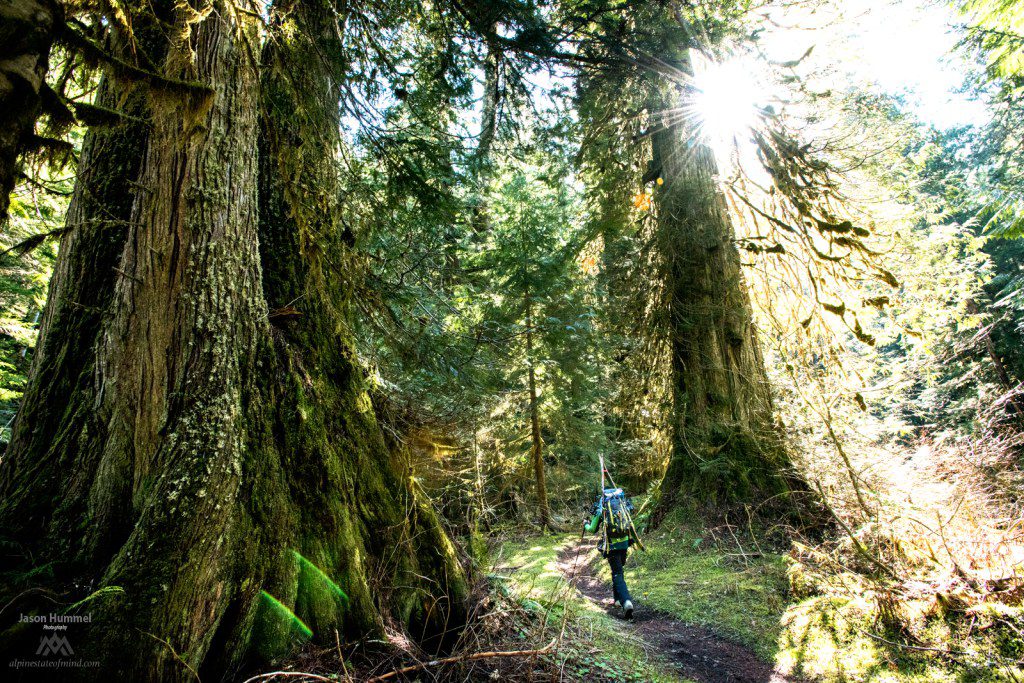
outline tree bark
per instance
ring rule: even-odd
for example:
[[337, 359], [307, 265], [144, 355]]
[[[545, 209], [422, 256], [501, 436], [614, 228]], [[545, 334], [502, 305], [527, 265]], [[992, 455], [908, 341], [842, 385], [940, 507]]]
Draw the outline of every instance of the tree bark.
[[658, 241], [666, 262], [672, 383], [672, 452], [653, 519], [657, 524], [675, 506], [755, 503], [791, 489], [790, 462], [773, 421], [772, 400], [736, 246], [734, 228], [717, 184], [717, 166], [711, 149], [702, 142], [696, 124], [678, 114], [686, 109], [681, 95], [673, 89], [654, 99], [651, 109], [651, 133], [653, 157], [651, 180], [659, 177], [664, 181], [655, 191]]
[[[490, 226], [490, 218], [486, 200], [487, 186], [490, 181], [493, 162], [491, 157], [493, 144], [497, 134], [502, 87], [501, 80], [501, 63], [504, 55], [500, 46], [492, 39], [487, 38], [487, 51], [483, 66], [484, 72], [484, 86], [481, 116], [481, 128], [477, 146], [471, 158], [470, 167], [473, 183], [479, 196], [471, 208], [472, 213], [471, 226], [476, 233], [487, 233]], [[497, 26], [492, 23], [486, 35], [491, 35]]]
[[[1024, 419], [1024, 407], [1022, 407], [1020, 395], [1017, 393], [1018, 387], [1014, 384], [1006, 367], [996, 348], [992, 335], [994, 324], [987, 329], [983, 321], [980, 325], [980, 334], [984, 337], [985, 349], [996, 373], [997, 378], [1005, 393], [1004, 395], [1009, 396], [1009, 404], [1012, 405], [1018, 421]], [[974, 298], [969, 298], [966, 303], [968, 314], [979, 315], [982, 309]]]
[[[163, 66], [164, 76], [209, 84], [211, 98], [181, 102], [156, 98], [135, 195], [117, 259], [102, 275], [112, 282], [89, 321], [76, 318], [73, 294], [89, 277], [78, 271], [84, 251], [61, 251], [61, 277], [48, 305], [41, 368], [31, 379], [36, 402], [25, 403], [0, 482], [2, 500], [0, 526], [21, 551], [22, 559], [4, 566], [75, 600], [92, 597], [75, 611], [92, 615], [92, 622], [72, 636], [77, 657], [101, 662], [100, 669], [60, 670], [63, 678], [159, 681], [221, 680], [281, 656], [308, 637], [334, 644], [334, 630], [352, 639], [383, 633], [385, 622], [406, 627], [412, 635], [435, 643], [460, 624], [467, 586], [452, 545], [428, 503], [415, 492], [406, 456], [381, 430], [355, 351], [349, 302], [358, 268], [341, 223], [334, 155], [338, 147], [338, 70], [324, 55], [339, 55], [334, 4], [321, 0], [274, 7], [262, 65], [253, 60], [257, 37], [256, 18], [216, 1], [208, 15], [177, 4], [172, 46]], [[4, 614], [0, 651], [19, 657], [38, 643], [38, 634], [8, 623]], [[75, 386], [62, 412], [92, 418], [49, 418], [44, 379]], [[97, 343], [84, 359], [66, 352], [65, 325], [84, 325]], [[35, 426], [40, 415], [74, 433], [46, 449], [45, 436]], [[57, 510], [28, 502], [56, 490], [69, 495]], [[21, 612], [53, 610], [52, 605], [18, 599]]]
[[543, 456], [543, 444], [540, 427], [539, 406], [533, 350], [533, 334], [532, 301], [528, 292], [525, 297], [526, 325], [526, 351], [528, 370], [528, 379], [531, 434], [531, 457], [534, 469], [538, 510], [538, 521], [542, 530], [555, 530], [551, 517], [550, 507], [547, 494]]
[[[492, 164], [491, 151], [497, 130], [502, 87], [500, 76], [501, 72], [501, 65], [504, 54], [500, 46], [492, 39], [486, 39], [487, 51], [484, 63], [484, 87], [481, 117], [481, 130], [476, 148], [473, 155], [474, 176], [478, 185], [484, 185], [489, 176], [487, 172]], [[492, 24], [487, 34], [491, 35], [497, 28], [497, 24]]]
[[[86, 548], [114, 531], [93, 525], [88, 528], [89, 542], [75, 546], [70, 542], [84, 513], [89, 487], [94, 478], [104, 426], [94, 413], [97, 390], [95, 379], [97, 342], [103, 323], [109, 320], [116, 282], [121, 278], [120, 260], [132, 220], [132, 209], [149, 132], [146, 90], [105, 76], [99, 83], [95, 105], [124, 113], [107, 126], [89, 129], [84, 141], [76, 181], [40, 327], [29, 384], [12, 428], [12, 439], [0, 471], [0, 519], [18, 519], [9, 529], [19, 532], [14, 540], [19, 544], [46, 538], [46, 542], [73, 555], [67, 559], [88, 563]], [[135, 45], [161, 58], [167, 48], [164, 33], [139, 20], [134, 27]], [[124, 37], [114, 34], [110, 42], [119, 46]]]
[[[260, 139], [260, 247], [265, 295], [272, 312], [293, 307], [300, 313], [274, 324], [274, 365], [279, 369], [260, 386], [266, 405], [274, 406], [272, 425], [285, 466], [283, 476], [297, 523], [288, 542], [343, 585], [349, 600], [325, 610], [299, 581], [297, 601], [315, 632], [330, 633], [334, 627], [354, 638], [383, 633], [385, 622], [397, 622], [433, 644], [450, 638], [462, 624], [468, 587], [453, 546], [426, 499], [414, 489], [407, 452], [382, 431], [368, 391], [366, 377], [356, 358], [351, 298], [359, 271], [359, 258], [352, 248], [353, 238], [342, 225], [337, 159], [341, 144], [338, 98], [345, 67], [336, 16], [343, 13], [344, 3], [316, 0], [280, 9], [279, 35], [307, 37], [269, 41], [264, 55], [263, 118]], [[388, 588], [389, 598], [384, 602], [370, 579], [374, 577]], [[287, 583], [280, 589], [286, 596], [297, 588]]]
[[17, 181], [22, 155], [34, 146], [35, 125], [41, 109], [50, 50], [63, 16], [62, 7], [54, 0], [22, 0], [18, 2], [0, 2], [0, 225], [7, 221], [11, 193]]

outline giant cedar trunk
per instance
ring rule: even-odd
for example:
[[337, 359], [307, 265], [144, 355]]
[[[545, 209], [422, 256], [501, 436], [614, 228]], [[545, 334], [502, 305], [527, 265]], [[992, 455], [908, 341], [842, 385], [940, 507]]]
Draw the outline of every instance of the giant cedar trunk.
[[[0, 522], [26, 558], [17, 569], [34, 571], [32, 581], [75, 598], [99, 588], [82, 610], [92, 614], [92, 623], [72, 635], [76, 656], [101, 662], [101, 669], [61, 670], [61, 677], [109, 675], [118, 680], [187, 680], [197, 671], [208, 681], [283, 654], [300, 638], [361, 637], [390, 623], [415, 627], [414, 635], [437, 634], [444, 624], [458, 625], [465, 585], [451, 545], [429, 507], [414, 494], [404, 463], [377, 423], [346, 325], [351, 279], [335, 275], [351, 259], [340, 240], [332, 156], [337, 146], [336, 87], [322, 57], [326, 46], [306, 39], [333, 40], [331, 4], [311, 2], [286, 16], [275, 12], [276, 37], [265, 53], [264, 103], [259, 97], [255, 20], [218, 3], [205, 18], [179, 5], [182, 42], [171, 47], [164, 74], [209, 84], [213, 91], [208, 101], [157, 102], [109, 305], [90, 329], [97, 340], [95, 355], [50, 354], [47, 374], [36, 372], [32, 388], [41, 398], [25, 407], [2, 478], [4, 500], [45, 499], [22, 516], [22, 505], [3, 505]], [[32, 426], [49, 405], [39, 384], [44, 377], [78, 387], [87, 373], [93, 389], [68, 396], [62, 415], [95, 411], [92, 420], [71, 420], [75, 433], [47, 448]], [[3, 653], [23, 657], [39, 635], [16, 625], [0, 641]], [[48, 307], [73, 319], [72, 287], [55, 289]], [[299, 306], [301, 315], [274, 315], [291, 321], [272, 328], [267, 304]], [[55, 490], [71, 492], [55, 511], [44, 505]], [[71, 285], [87, 277], [61, 262]], [[20, 611], [53, 609], [21, 600]], [[63, 328], [49, 323], [47, 337]]]
[[294, 523], [287, 543], [330, 574], [346, 590], [348, 600], [327, 610], [314, 592], [323, 588], [304, 580], [281, 587], [286, 596], [297, 591], [298, 612], [316, 632], [327, 633], [334, 627], [354, 637], [381, 630], [386, 621], [408, 626], [414, 636], [446, 637], [461, 625], [467, 586], [453, 548], [429, 504], [414, 489], [407, 454], [386, 436], [378, 422], [356, 354], [352, 328], [351, 297], [359, 266], [352, 248], [353, 236], [343, 227], [337, 169], [340, 145], [339, 88], [345, 66], [336, 21], [344, 2], [313, 0], [280, 7], [265, 54], [260, 159], [260, 237], [264, 290], [275, 326], [270, 347], [277, 376], [266, 374], [260, 388], [266, 404], [273, 407], [268, 425], [284, 462], [283, 479]]
[[667, 277], [668, 332], [671, 352], [672, 451], [654, 518], [659, 522], [670, 509], [681, 504], [702, 506], [710, 504], [755, 503], [791, 489], [790, 461], [773, 423], [771, 395], [735, 243], [735, 232], [717, 183], [717, 168], [712, 150], [702, 142], [693, 122], [679, 114], [683, 102], [666, 97], [652, 105], [652, 170], [664, 181], [655, 194], [659, 250], [663, 253]]
[[[12, 440], [5, 456], [6, 466], [0, 469], [0, 517], [19, 521], [8, 529], [17, 532], [18, 543], [43, 538], [54, 548], [62, 547], [68, 561], [87, 563], [97, 544], [117, 531], [92, 520], [79, 540], [81, 522], [96, 469], [104, 426], [94, 411], [97, 387], [94, 379], [97, 341], [104, 319], [108, 319], [121, 259], [131, 219], [136, 184], [148, 137], [146, 95], [145, 90], [104, 76], [99, 83], [95, 104], [124, 114], [106, 126], [90, 129], [84, 142], [74, 190], [40, 328], [29, 385], [12, 428]], [[167, 48], [164, 33], [142, 18], [134, 25], [134, 49], [160, 59]], [[114, 32], [109, 43], [117, 49], [126, 41]]]

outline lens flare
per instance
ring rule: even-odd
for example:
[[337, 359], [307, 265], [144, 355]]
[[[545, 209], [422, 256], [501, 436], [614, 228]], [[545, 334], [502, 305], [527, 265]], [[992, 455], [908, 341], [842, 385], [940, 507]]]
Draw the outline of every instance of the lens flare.
[[333, 581], [323, 570], [296, 551], [292, 550], [292, 554], [297, 560], [301, 568], [308, 572], [310, 576], [317, 579], [332, 592], [341, 599], [343, 603], [348, 604], [349, 600], [347, 595], [338, 584]]
[[739, 141], [745, 142], [749, 137], [749, 130], [757, 124], [757, 103], [761, 98], [762, 90], [758, 82], [756, 65], [751, 60], [738, 58], [720, 62], [715, 62], [703, 58], [694, 60], [694, 86], [696, 91], [692, 106], [692, 114], [698, 123], [701, 133], [717, 152], [724, 147], [729, 148]]
[[298, 635], [305, 640], [313, 636], [313, 631], [289, 608], [276, 598], [265, 590], [261, 590], [260, 594], [265, 603], [270, 613], [275, 615], [291, 628]]

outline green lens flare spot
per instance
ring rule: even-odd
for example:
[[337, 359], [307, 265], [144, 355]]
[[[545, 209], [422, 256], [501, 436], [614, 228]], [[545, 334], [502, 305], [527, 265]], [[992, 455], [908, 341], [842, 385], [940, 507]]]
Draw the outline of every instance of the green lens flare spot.
[[349, 601], [347, 594], [321, 569], [302, 555], [296, 551], [291, 550], [303, 570], [308, 570], [311, 574], [319, 579], [336, 595], [347, 605]]
[[310, 638], [313, 634], [312, 630], [290, 609], [273, 596], [264, 590], [261, 590], [261, 596], [269, 612], [282, 618], [296, 631], [301, 634], [303, 638]]

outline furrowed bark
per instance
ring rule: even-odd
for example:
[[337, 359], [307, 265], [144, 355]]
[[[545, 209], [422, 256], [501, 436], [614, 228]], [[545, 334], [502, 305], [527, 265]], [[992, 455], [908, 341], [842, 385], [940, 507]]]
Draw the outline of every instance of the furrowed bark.
[[[75, 530], [85, 512], [87, 492], [95, 474], [104, 426], [94, 415], [97, 386], [95, 379], [96, 346], [103, 323], [110, 318], [115, 284], [123, 276], [118, 269], [131, 222], [138, 177], [148, 138], [148, 108], [144, 89], [103, 76], [94, 102], [103, 108], [118, 109], [127, 115], [106, 126], [89, 129], [84, 142], [73, 193], [40, 327], [39, 341], [33, 356], [32, 379], [23, 398], [0, 473], [0, 524], [8, 533], [8, 540], [29, 551], [34, 543], [46, 542], [87, 563], [85, 546], [117, 532], [94, 521], [87, 529], [90, 543], [76, 544], [81, 533]], [[166, 42], [161, 33], [140, 21], [135, 25], [135, 43], [155, 54], [163, 54]]]
[[[272, 356], [266, 363], [276, 368], [273, 382], [262, 383], [260, 390], [271, 410], [274, 439], [287, 462], [282, 483], [297, 523], [289, 543], [343, 586], [349, 600], [308, 615], [315, 632], [330, 634], [334, 628], [353, 637], [382, 632], [385, 622], [406, 625], [414, 636], [442, 642], [462, 623], [467, 585], [453, 547], [423, 496], [414, 489], [407, 457], [400, 445], [385, 437], [369, 394], [366, 377], [356, 358], [351, 299], [361, 265], [342, 222], [336, 157], [341, 145], [337, 103], [344, 70], [332, 2], [321, 0], [293, 6], [279, 28], [282, 34], [316, 37], [311, 41], [271, 39], [264, 54], [263, 105], [260, 152], [260, 243], [265, 293], [274, 323]], [[305, 620], [304, 609], [314, 604], [299, 582], [296, 612]], [[374, 575], [384, 582], [376, 591], [370, 580]], [[389, 593], [386, 600], [378, 593], [382, 588]]]
[[717, 183], [718, 171], [712, 150], [701, 141], [696, 125], [680, 115], [682, 96], [655, 98], [652, 108], [652, 168], [664, 183], [655, 191], [658, 239], [666, 259], [672, 382], [672, 455], [661, 486], [661, 497], [652, 519], [657, 523], [676, 505], [701, 506], [759, 502], [799, 485], [791, 474], [790, 462], [774, 424], [771, 394], [735, 243], [735, 232]]
[[258, 337], [266, 332], [266, 311], [260, 288], [256, 230], [255, 155], [257, 70], [245, 52], [244, 41], [256, 39], [255, 23], [222, 6], [198, 21], [189, 7], [178, 6], [176, 21], [181, 37], [168, 54], [164, 75], [201, 81], [215, 90], [209, 102], [157, 103], [129, 236], [120, 265], [111, 320], [102, 333], [97, 357], [98, 413], [105, 426], [103, 449], [89, 495], [89, 517], [100, 520], [128, 517], [131, 530], [100, 576], [99, 587], [119, 589], [93, 602], [92, 653], [113, 675], [144, 680], [179, 680], [190, 676], [182, 661], [198, 669], [227, 607], [247, 592], [233, 573], [241, 518], [237, 503], [246, 458], [245, 399], [253, 384]]
[[[100, 669], [59, 670], [60, 678], [170, 681], [227, 679], [280, 657], [311, 638], [333, 643], [335, 630], [352, 639], [383, 634], [385, 625], [402, 628], [430, 645], [440, 645], [462, 622], [467, 585], [452, 545], [426, 499], [415, 490], [407, 458], [378, 422], [352, 336], [350, 303], [357, 261], [341, 223], [337, 176], [339, 68], [324, 57], [339, 54], [334, 4], [314, 1], [277, 6], [271, 14], [271, 38], [259, 64], [252, 59], [257, 33], [256, 18], [216, 2], [208, 15], [177, 5], [173, 44], [161, 75], [210, 85], [211, 98], [181, 101], [155, 96], [149, 136], [131, 138], [142, 152], [141, 168], [127, 167], [120, 186], [136, 188], [120, 242], [108, 248], [102, 288], [80, 271], [90, 244], [70, 243], [48, 306], [39, 370], [32, 377], [35, 399], [19, 417], [17, 457], [5, 459], [0, 482], [21, 499], [0, 509], [22, 559], [4, 565], [32, 577], [30, 585], [55, 590], [68, 601], [90, 597], [74, 611], [91, 614], [92, 623], [73, 634], [76, 657], [101, 662]], [[0, 626], [0, 653], [23, 656], [38, 634], [7, 621]], [[44, 380], [74, 388], [53, 419]], [[36, 420], [50, 420], [70, 435], [49, 451]], [[83, 286], [99, 301], [91, 318], [73, 304]], [[64, 327], [96, 341], [85, 350], [72, 348]], [[32, 498], [56, 493], [65, 499], [54, 513]], [[52, 604], [18, 603], [27, 612], [52, 610]]]

